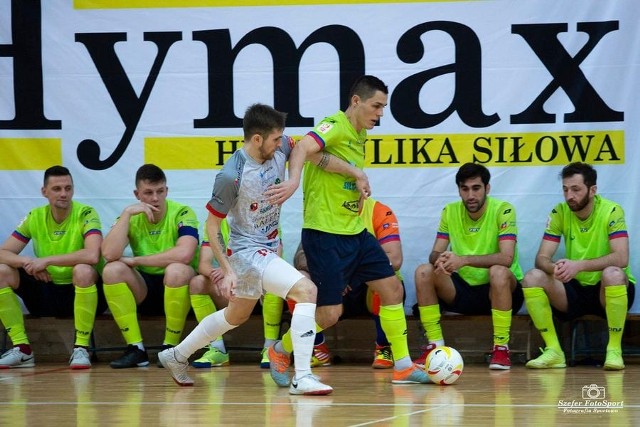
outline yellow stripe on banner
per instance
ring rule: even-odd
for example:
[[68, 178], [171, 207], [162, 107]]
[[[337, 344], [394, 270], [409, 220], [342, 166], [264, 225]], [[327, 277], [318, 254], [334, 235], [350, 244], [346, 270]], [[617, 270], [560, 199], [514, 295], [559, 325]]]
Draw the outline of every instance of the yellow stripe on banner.
[[[450, 134], [373, 135], [369, 135], [366, 145], [365, 168], [456, 167], [467, 162], [476, 162], [491, 166], [523, 166], [564, 165], [571, 162], [580, 161], [595, 164], [625, 164], [625, 144], [624, 131], [615, 130], [537, 133]], [[165, 169], [219, 169], [226, 161], [243, 143], [241, 137], [207, 136], [191, 137], [154, 137], [145, 139], [145, 162], [156, 164]], [[290, 135], [296, 139], [300, 136]]]
[[598, 164], [623, 164], [625, 160], [625, 148], [624, 131], [616, 130], [602, 130], [600, 131], [577, 131], [538, 133], [453, 134], [381, 135], [370, 135], [367, 143], [365, 163], [367, 167], [399, 168], [412, 167], [448, 167], [455, 166], [468, 162], [482, 163], [488, 166], [525, 166], [562, 165], [576, 161]]
[[269, 6], [299, 6], [322, 5], [359, 4], [382, 4], [386, 3], [390, 4], [405, 3], [446, 3], [468, 1], [482, 1], [480, 0], [399, 0], [395, 1], [383, 0], [298, 0], [277, 0], [275, 1], [253, 0], [144, 0], [74, 0], [74, 9], [115, 9], [138, 8], [182, 8], [205, 7], [218, 7]]
[[58, 138], [0, 138], [0, 166], [0, 170], [44, 170], [54, 165], [62, 165], [62, 141]]
[[180, 170], [189, 169], [213, 169], [220, 168], [236, 149], [240, 148], [243, 144], [243, 137], [198, 137], [150, 137], [144, 139], [144, 151], [145, 163], [153, 163], [164, 169], [176, 169]]

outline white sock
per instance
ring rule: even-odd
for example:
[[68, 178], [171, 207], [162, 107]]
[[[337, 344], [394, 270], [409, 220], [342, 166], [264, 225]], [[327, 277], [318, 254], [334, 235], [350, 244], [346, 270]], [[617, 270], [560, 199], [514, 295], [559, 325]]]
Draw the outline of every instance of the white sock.
[[176, 350], [182, 355], [188, 358], [194, 353], [208, 344], [213, 339], [222, 335], [228, 331], [238, 326], [232, 325], [226, 321], [225, 315], [226, 307], [204, 318], [182, 342], [176, 346]]
[[312, 303], [297, 303], [291, 319], [291, 336], [293, 348], [295, 371], [295, 377], [300, 378], [312, 372], [310, 366], [316, 332], [315, 312], [316, 308], [316, 304]]

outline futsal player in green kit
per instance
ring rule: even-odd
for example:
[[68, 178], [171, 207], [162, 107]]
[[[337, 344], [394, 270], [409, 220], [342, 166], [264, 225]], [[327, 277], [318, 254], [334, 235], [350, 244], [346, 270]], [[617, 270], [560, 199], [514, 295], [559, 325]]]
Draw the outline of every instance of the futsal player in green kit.
[[[392, 382], [406, 384], [429, 383], [426, 373], [413, 363], [409, 355], [406, 332], [407, 325], [403, 304], [403, 287], [376, 238], [367, 231], [359, 214], [361, 198], [370, 196], [368, 178], [362, 170], [364, 163], [364, 147], [368, 130], [372, 129], [381, 118], [388, 99], [388, 88], [379, 78], [367, 75], [357, 79], [350, 91], [348, 108], [324, 119], [297, 143], [289, 160], [289, 179], [280, 184], [272, 186], [267, 193], [273, 203], [282, 203], [293, 194], [299, 185], [303, 164], [304, 221], [301, 240], [304, 248], [311, 278], [318, 288], [317, 312], [316, 317], [319, 329], [328, 328], [337, 322], [342, 312], [342, 295], [346, 285], [357, 286], [367, 285], [381, 296], [380, 321], [391, 347], [395, 364]], [[290, 333], [286, 333], [282, 340], [271, 347], [269, 353], [273, 378], [288, 368], [292, 349]], [[330, 154], [343, 160], [344, 168], [334, 172], [327, 171]], [[320, 161], [304, 161], [321, 152]]]
[[[86, 369], [92, 367], [87, 350], [96, 314], [106, 310], [104, 298], [99, 290], [100, 280], [96, 266], [100, 261], [100, 246], [102, 242], [101, 222], [97, 213], [92, 207], [73, 201], [74, 187], [72, 176], [67, 168], [60, 166], [52, 166], [44, 172], [44, 182], [41, 192], [49, 204], [31, 210], [0, 248], [0, 318], [14, 346], [0, 357], [0, 368], [34, 367], [35, 359], [26, 333], [22, 310], [16, 294], [20, 296], [31, 314], [35, 316], [74, 316], [75, 336], [74, 350], [69, 363], [72, 369]], [[33, 244], [34, 257], [19, 255], [31, 240]]]
[[[144, 345], [137, 317], [138, 312], [148, 315], [166, 315], [166, 325], [163, 346], [167, 348], [178, 344], [186, 322], [186, 317], [190, 309], [189, 282], [194, 276], [197, 263], [197, 249], [199, 241], [197, 216], [190, 207], [167, 199], [168, 189], [164, 172], [157, 165], [145, 164], [136, 172], [134, 196], [140, 201], [124, 209], [105, 238], [102, 247], [103, 256], [107, 262], [103, 270], [104, 292], [110, 310], [128, 346], [123, 356], [111, 363], [111, 368], [126, 368], [149, 365], [149, 360]], [[131, 248], [132, 256], [124, 256], [127, 245]]]
[[[609, 334], [604, 370], [621, 370], [625, 368], [622, 356], [621, 343], [627, 312], [633, 303], [635, 292], [635, 280], [629, 268], [629, 241], [624, 213], [620, 205], [597, 194], [597, 172], [591, 165], [577, 162], [565, 166], [560, 173], [565, 202], [557, 204], [551, 211], [535, 261], [535, 268], [526, 273], [522, 283], [526, 306], [536, 328], [540, 331], [546, 347], [538, 358], [529, 361], [525, 367], [534, 369], [557, 368], [566, 368], [565, 357], [559, 342], [553, 321], [554, 314], [561, 320], [569, 320], [588, 314], [597, 315], [607, 319]], [[563, 257], [554, 261], [553, 257], [559, 247], [561, 239], [564, 239], [565, 253]]]
[[489, 369], [508, 370], [511, 366], [508, 346], [509, 342], [512, 313], [520, 310], [524, 299], [520, 281], [523, 275], [518, 259], [516, 214], [515, 209], [510, 203], [490, 197], [490, 171], [481, 164], [466, 163], [459, 168], [455, 178], [461, 200], [447, 204], [442, 212], [434, 244], [427, 263], [418, 266], [415, 273], [416, 294], [420, 319], [429, 344], [415, 362], [423, 367], [430, 351], [438, 345], [445, 345], [440, 323], [441, 309], [462, 314], [491, 314], [493, 323], [493, 346]]

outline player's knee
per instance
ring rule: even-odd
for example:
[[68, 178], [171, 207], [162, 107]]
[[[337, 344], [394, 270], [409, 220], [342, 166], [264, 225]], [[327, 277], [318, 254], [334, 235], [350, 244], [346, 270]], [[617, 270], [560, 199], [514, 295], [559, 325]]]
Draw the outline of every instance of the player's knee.
[[165, 268], [164, 281], [165, 286], [174, 287], [185, 286], [183, 285], [188, 284], [195, 274], [192, 268], [188, 265], [180, 263], [172, 263]]
[[511, 271], [506, 267], [499, 265], [494, 265], [489, 268], [489, 276], [490, 286], [495, 290], [504, 290], [508, 289], [510, 292], [510, 287], [512, 276]]
[[532, 269], [527, 272], [522, 280], [522, 287], [524, 288], [543, 287], [543, 285], [547, 280], [547, 275], [542, 270], [538, 269]]
[[199, 274], [192, 278], [189, 282], [189, 290], [192, 295], [204, 294], [208, 293], [207, 290], [208, 279], [204, 276]]
[[308, 278], [303, 278], [296, 283], [292, 288], [288, 294], [287, 298], [299, 303], [315, 303], [317, 298], [317, 288]]
[[617, 285], [626, 284], [627, 278], [625, 272], [621, 268], [614, 266], [609, 266], [604, 269], [602, 273], [601, 281], [604, 286]]
[[120, 261], [114, 261], [108, 263], [104, 266], [102, 275], [104, 283], [107, 284], [121, 282], [123, 277], [132, 269], [124, 263]]
[[96, 283], [98, 277], [95, 269], [91, 265], [85, 264], [78, 264], [73, 267], [72, 274], [72, 280], [74, 285], [80, 287], [87, 287]]
[[0, 288], [9, 287], [7, 286], [15, 287], [18, 285], [19, 277], [17, 270], [10, 266], [6, 264], [0, 264]]
[[433, 265], [426, 263], [427, 264], [422, 264], [417, 267], [415, 273], [415, 284], [416, 288], [422, 288], [426, 286], [433, 281], [429, 280], [432, 275], [434, 270]]

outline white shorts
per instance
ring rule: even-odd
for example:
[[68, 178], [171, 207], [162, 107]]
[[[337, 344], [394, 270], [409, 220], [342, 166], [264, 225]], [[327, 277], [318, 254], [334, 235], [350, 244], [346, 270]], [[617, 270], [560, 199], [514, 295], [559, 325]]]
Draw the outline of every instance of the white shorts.
[[298, 281], [304, 277], [301, 273], [273, 252], [263, 249], [259, 250], [252, 249], [235, 252], [229, 257], [229, 261], [238, 279], [234, 291], [234, 295], [241, 298], [259, 299], [265, 291], [285, 299], [291, 289]]

